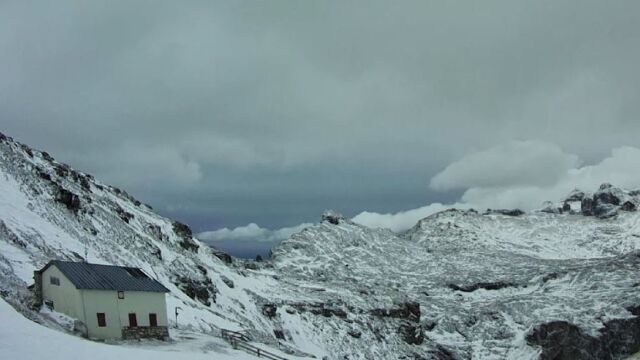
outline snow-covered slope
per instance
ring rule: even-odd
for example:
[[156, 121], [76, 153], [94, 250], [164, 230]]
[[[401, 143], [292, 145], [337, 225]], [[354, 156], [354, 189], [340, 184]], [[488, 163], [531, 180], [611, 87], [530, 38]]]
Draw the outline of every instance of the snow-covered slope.
[[53, 160], [50, 156], [0, 135], [0, 296], [26, 316], [51, 327], [60, 327], [45, 313], [33, 311], [27, 286], [32, 282], [32, 272], [51, 259], [88, 259], [93, 262], [141, 267], [171, 289], [168, 299], [169, 311], [180, 305], [179, 323], [181, 329], [218, 336], [220, 328], [248, 329], [258, 341], [277, 345], [277, 336], [284, 347], [331, 359], [617, 359], [640, 350], [640, 214], [636, 212], [640, 192], [624, 190], [605, 184], [593, 194], [576, 191], [558, 203], [550, 203], [540, 212], [450, 210], [425, 218], [404, 234], [362, 226], [333, 213], [325, 214], [319, 224], [310, 226], [273, 249], [273, 260], [259, 263], [234, 259], [195, 240], [187, 226], [161, 217], [123, 191], [104, 184]]
[[[636, 316], [640, 299], [640, 252], [639, 213], [621, 211], [614, 217], [600, 219], [573, 213], [553, 214], [541, 212], [522, 214], [518, 212], [493, 211], [482, 214], [473, 211], [449, 210], [424, 219], [403, 235], [398, 236], [384, 230], [370, 229], [334, 215], [319, 224], [291, 237], [274, 250], [274, 265], [291, 286], [314, 291], [322, 309], [328, 309], [334, 313], [321, 312], [315, 316], [308, 311], [314, 306], [283, 303], [280, 314], [286, 323], [289, 308], [307, 308], [301, 316], [328, 339], [342, 338], [341, 342], [325, 344], [352, 358], [389, 358], [399, 353], [420, 358], [523, 359], [532, 358], [555, 359], [560, 346], [569, 354], [583, 349], [592, 354], [576, 358], [595, 359], [620, 358], [640, 349], [640, 322]], [[521, 214], [512, 217], [501, 213]], [[333, 315], [343, 310], [342, 317]]]
[[[31, 310], [31, 296], [26, 287], [32, 283], [33, 271], [42, 267], [51, 259], [81, 260], [86, 256], [90, 262], [140, 267], [171, 290], [167, 297], [168, 310], [172, 315], [175, 307], [180, 307], [178, 322], [181, 327], [218, 335], [221, 328], [236, 330], [244, 329], [252, 331], [255, 338], [275, 344], [273, 328], [256, 303], [278, 289], [277, 283], [272, 277], [256, 274], [248, 275], [241, 267], [235, 266], [230, 256], [198, 242], [186, 225], [161, 217], [122, 190], [109, 186], [54, 160], [46, 153], [34, 150], [0, 134], [0, 293], [4, 299], [33, 319], [47, 324], [40, 314]], [[170, 325], [175, 326], [174, 316], [170, 316]]]
[[[156, 360], [212, 360], [212, 354], [203, 352], [200, 348], [194, 347], [192, 342], [187, 344], [192, 347], [188, 347], [178, 343], [172, 344], [163, 344], [156, 342], [150, 342], [147, 348], [139, 346], [117, 346], [98, 343], [67, 335], [32, 322], [17, 312], [3, 300], [0, 298], [0, 318], [3, 324], [0, 328], [0, 352], [4, 359], [72, 359], [110, 360], [117, 359]], [[241, 352], [229, 349], [224, 352], [220, 351], [215, 354], [215, 360], [248, 360], [257, 358]], [[215, 342], [211, 341], [208, 346], [216, 346]]]

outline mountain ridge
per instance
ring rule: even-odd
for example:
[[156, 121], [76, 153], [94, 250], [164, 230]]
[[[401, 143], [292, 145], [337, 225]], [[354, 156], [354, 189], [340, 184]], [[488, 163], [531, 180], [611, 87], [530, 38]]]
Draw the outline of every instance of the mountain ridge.
[[640, 336], [636, 330], [640, 260], [640, 214], [627, 203], [636, 204], [638, 194], [607, 185], [592, 194], [580, 192], [535, 212], [450, 210], [431, 215], [399, 235], [387, 229], [373, 229], [353, 222], [336, 213], [326, 213], [317, 223], [288, 238], [272, 250], [273, 258], [265, 263], [234, 259], [199, 242], [186, 225], [161, 217], [122, 190], [104, 184], [6, 136], [0, 137], [0, 295], [25, 315], [54, 328], [57, 324], [33, 307], [28, 289], [33, 270], [53, 258], [81, 261], [88, 259], [97, 262], [140, 267], [169, 287], [169, 312], [178, 305], [183, 309], [178, 319], [180, 327], [215, 334], [222, 328], [248, 330], [257, 340], [329, 359], [547, 359], [571, 359], [571, 354], [586, 349], [595, 355], [585, 359], [618, 359], [640, 350]]

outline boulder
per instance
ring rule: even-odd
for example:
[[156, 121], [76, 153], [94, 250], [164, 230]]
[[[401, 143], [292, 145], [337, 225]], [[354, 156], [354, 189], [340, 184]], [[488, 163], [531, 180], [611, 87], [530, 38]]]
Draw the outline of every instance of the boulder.
[[223, 283], [224, 283], [230, 288], [234, 288], [235, 286], [234, 282], [230, 279], [223, 275], [220, 276], [220, 277]]
[[263, 305], [261, 310], [262, 314], [269, 318], [273, 318], [276, 316], [277, 312], [277, 305], [272, 303], [268, 303]]
[[625, 211], [632, 212], [637, 210], [637, 205], [634, 203], [630, 201], [625, 201], [620, 208], [620, 210]]

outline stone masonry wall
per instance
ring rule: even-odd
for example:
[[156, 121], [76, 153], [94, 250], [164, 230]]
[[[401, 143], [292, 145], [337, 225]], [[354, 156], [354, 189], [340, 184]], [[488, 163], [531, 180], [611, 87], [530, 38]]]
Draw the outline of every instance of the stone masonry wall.
[[169, 339], [168, 327], [164, 326], [151, 327], [144, 326], [140, 327], [124, 327], [122, 330], [122, 338], [126, 340], [135, 339], [149, 338], [153, 338], [161, 340], [165, 340]]

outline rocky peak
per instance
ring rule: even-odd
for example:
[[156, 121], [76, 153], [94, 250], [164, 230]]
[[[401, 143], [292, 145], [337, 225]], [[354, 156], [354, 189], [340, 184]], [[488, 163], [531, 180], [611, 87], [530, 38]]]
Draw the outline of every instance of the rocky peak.
[[322, 214], [321, 218], [321, 222], [328, 222], [332, 224], [337, 225], [342, 221], [346, 220], [345, 219], [343, 215], [333, 210], [327, 210]]
[[609, 183], [603, 183], [595, 193], [591, 196], [584, 196], [581, 200], [581, 213], [586, 216], [595, 216], [599, 218], [608, 218], [615, 217], [619, 211], [636, 211], [639, 200], [635, 192], [628, 192]]
[[576, 188], [569, 193], [564, 200], [564, 202], [569, 202], [582, 201], [586, 195], [585, 192]]

